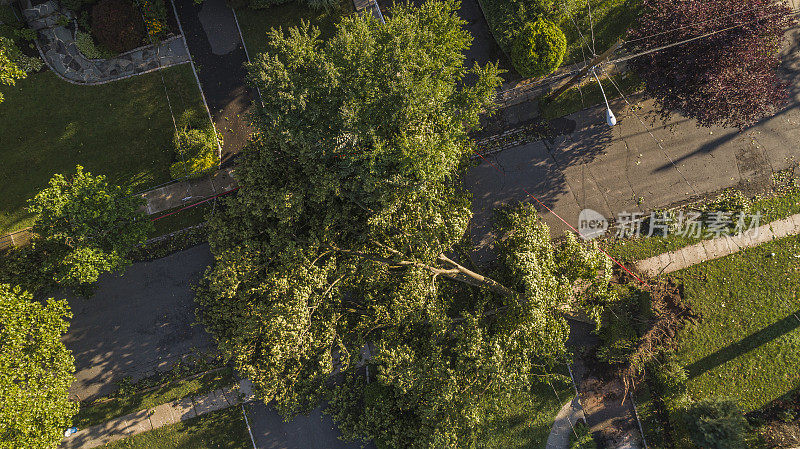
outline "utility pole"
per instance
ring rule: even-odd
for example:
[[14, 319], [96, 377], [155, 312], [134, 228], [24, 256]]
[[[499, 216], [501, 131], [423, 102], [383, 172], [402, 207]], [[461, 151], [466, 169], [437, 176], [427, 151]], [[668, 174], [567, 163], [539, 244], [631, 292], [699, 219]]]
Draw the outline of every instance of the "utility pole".
[[576, 84], [588, 74], [593, 68], [609, 59], [612, 54], [622, 45], [623, 40], [620, 37], [617, 42], [600, 55], [595, 57], [587, 66], [582, 69], [574, 76], [555, 90], [555, 91], [548, 96], [547, 102], [551, 101], [559, 96], [567, 90]]

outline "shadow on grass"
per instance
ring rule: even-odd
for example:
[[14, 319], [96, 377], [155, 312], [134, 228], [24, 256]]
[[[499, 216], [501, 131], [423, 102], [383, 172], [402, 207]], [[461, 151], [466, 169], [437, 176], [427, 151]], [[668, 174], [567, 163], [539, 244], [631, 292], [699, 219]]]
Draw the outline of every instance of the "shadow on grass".
[[800, 309], [783, 318], [750, 335], [739, 341], [717, 351], [687, 366], [686, 368], [689, 378], [693, 378], [734, 359], [739, 356], [755, 349], [792, 331], [800, 327]]

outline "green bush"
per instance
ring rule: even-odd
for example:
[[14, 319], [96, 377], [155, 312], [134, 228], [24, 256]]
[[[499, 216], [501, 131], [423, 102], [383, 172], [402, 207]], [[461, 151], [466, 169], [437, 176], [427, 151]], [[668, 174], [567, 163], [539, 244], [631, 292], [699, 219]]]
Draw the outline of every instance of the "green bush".
[[308, 5], [310, 7], [315, 10], [330, 10], [339, 6], [340, 2], [339, 0], [304, 0]]
[[686, 390], [686, 383], [688, 380], [688, 375], [685, 369], [677, 360], [673, 351], [663, 353], [663, 357], [667, 359], [662, 363], [653, 363], [648, 366], [655, 388], [659, 395], [665, 398], [672, 398], [684, 394]]
[[706, 449], [746, 449], [745, 436], [747, 428], [747, 422], [741, 410], [736, 402], [730, 399], [708, 399], [690, 405], [685, 411], [684, 419], [691, 438], [696, 446]]
[[643, 324], [651, 317], [651, 297], [647, 292], [631, 284], [617, 287], [616, 291], [619, 299], [605, 310], [599, 335], [601, 344], [597, 351], [597, 358], [602, 362], [612, 365], [623, 365], [628, 363], [632, 354], [636, 351], [639, 343], [639, 334], [644, 332]]
[[581, 421], [575, 424], [574, 429], [575, 432], [571, 434], [569, 449], [597, 449], [597, 444], [593, 438], [588, 427], [584, 422]]
[[216, 170], [219, 164], [215, 134], [212, 129], [203, 130], [195, 129], [184, 129], [175, 134], [174, 141], [176, 154], [174, 163], [170, 166], [170, 174], [174, 179], [186, 177], [193, 178], [201, 177]]
[[566, 37], [556, 24], [546, 19], [539, 19], [535, 22], [526, 24], [513, 43], [511, 54], [512, 64], [522, 77], [538, 77], [550, 74], [560, 66], [566, 51]]
[[250, 8], [257, 9], [263, 9], [278, 5], [281, 5], [289, 2], [291, 0], [249, 0], [247, 3]]
[[92, 37], [87, 33], [81, 31], [77, 31], [75, 43], [79, 51], [86, 57], [90, 59], [107, 59], [113, 57], [113, 54], [96, 46]]

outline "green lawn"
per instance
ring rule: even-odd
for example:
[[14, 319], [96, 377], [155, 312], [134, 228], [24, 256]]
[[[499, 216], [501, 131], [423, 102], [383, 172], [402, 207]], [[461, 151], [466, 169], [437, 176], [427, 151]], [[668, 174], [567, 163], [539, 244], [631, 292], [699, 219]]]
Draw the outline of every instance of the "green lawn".
[[[3, 191], [0, 197], [0, 235], [31, 225], [33, 217], [24, 210], [26, 200], [42, 189], [54, 173], [73, 173], [77, 163], [96, 174], [107, 174], [111, 182], [130, 187], [135, 193], [169, 180], [169, 168], [173, 155], [173, 123], [159, 72], [97, 86], [78, 86], [63, 81], [47, 70], [16, 82], [16, 86], [3, 86], [5, 101], [0, 104], [0, 177]], [[208, 120], [190, 66], [186, 64], [161, 70], [179, 126], [190, 122], [196, 126], [207, 126]]]
[[112, 449], [251, 449], [252, 445], [245, 423], [241, 407], [231, 407], [226, 409], [207, 414], [179, 423], [163, 427], [105, 445], [104, 448]]
[[[602, 93], [595, 79], [591, 77], [588, 82], [580, 87], [574, 87], [566, 91], [558, 97], [552, 100], [546, 99], [540, 102], [540, 117], [549, 120], [566, 116], [592, 106], [604, 104]], [[638, 89], [641, 85], [641, 80], [630, 71], [613, 76], [613, 80], [622, 92], [628, 94]], [[620, 97], [620, 93], [609, 79], [604, 76], [601, 81], [607, 97], [610, 100]]]
[[552, 387], [546, 383], [539, 384], [529, 393], [524, 393], [517, 396], [511, 401], [504, 403], [502, 410], [494, 413], [494, 417], [480, 437], [480, 447], [487, 449], [544, 449], [556, 414], [566, 402], [574, 398], [574, 391], [568, 376], [559, 376], [558, 380], [553, 381]]
[[341, 0], [340, 8], [327, 11], [315, 11], [299, 1], [293, 1], [283, 5], [274, 6], [266, 9], [259, 9], [241, 8], [236, 11], [238, 20], [250, 58], [267, 50], [267, 33], [273, 28], [286, 28], [299, 25], [304, 20], [319, 28], [323, 38], [331, 36], [335, 30], [335, 25], [343, 15], [352, 13], [354, 9], [352, 0]]
[[102, 423], [121, 416], [141, 410], [152, 408], [165, 403], [191, 396], [203, 394], [214, 390], [232, 385], [236, 382], [231, 369], [226, 367], [221, 370], [208, 373], [193, 379], [171, 382], [152, 390], [136, 393], [120, 395], [111, 399], [101, 399], [90, 404], [82, 404], [78, 414], [73, 418], [73, 425], [79, 428], [83, 428]]
[[578, 2], [584, 6], [573, 15], [579, 29], [577, 29], [571, 18], [565, 20], [559, 25], [567, 39], [567, 50], [564, 58], [563, 65], [568, 65], [583, 61], [584, 56], [588, 59], [592, 56], [585, 47], [586, 43], [592, 44], [592, 29], [594, 33], [594, 48], [597, 54], [601, 54], [608, 48], [615, 43], [617, 39], [624, 36], [630, 26], [633, 25], [641, 10], [640, 0], [590, 0], [591, 14], [590, 20], [589, 9], [584, 2]]
[[193, 226], [197, 225], [206, 221], [207, 216], [213, 209], [213, 202], [209, 202], [187, 209], [181, 211], [180, 208], [161, 212], [150, 217], [155, 218], [168, 214], [173, 213], [173, 214], [160, 219], [153, 222], [154, 228], [150, 236], [151, 238], [165, 235]]
[[[683, 237], [672, 233], [672, 235], [624, 239], [615, 241], [606, 248], [612, 256], [628, 262], [645, 259], [656, 255], [682, 248], [703, 240], [692, 237]], [[776, 196], [758, 199], [752, 202], [752, 213], [761, 212], [760, 225], [781, 219], [800, 212], [800, 188], [791, 188]]]
[[684, 284], [685, 297], [701, 317], [700, 323], [681, 331], [678, 336], [678, 356], [689, 374], [688, 390], [693, 399], [700, 399], [715, 396], [727, 396], [738, 400], [745, 411], [755, 410], [791, 391], [800, 387], [800, 321], [793, 315], [800, 313], [800, 237], [794, 236], [756, 247], [675, 273], [675, 277]]

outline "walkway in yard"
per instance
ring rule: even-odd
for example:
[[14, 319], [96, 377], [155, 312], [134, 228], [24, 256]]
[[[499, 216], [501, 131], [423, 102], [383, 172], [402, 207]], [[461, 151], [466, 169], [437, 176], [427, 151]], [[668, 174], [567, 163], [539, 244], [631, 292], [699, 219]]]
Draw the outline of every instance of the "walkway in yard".
[[247, 143], [251, 130], [246, 116], [256, 95], [246, 84], [246, 70], [244, 66], [248, 59], [233, 10], [227, 5], [225, 0], [206, 0], [200, 4], [192, 0], [173, 0], [175, 12], [193, 60], [197, 75], [218, 133], [223, 138], [222, 153], [222, 162], [226, 162], [238, 153]]
[[82, 54], [75, 43], [75, 36], [72, 30], [60, 24], [64, 18], [73, 19], [72, 12], [60, 8], [56, 1], [50, 0], [24, 10], [23, 14], [30, 27], [38, 32], [35, 42], [43, 59], [51, 70], [64, 80], [75, 84], [96, 85], [127, 78], [172, 66], [189, 62], [189, 54], [180, 36], [169, 37], [157, 45], [147, 45], [119, 55], [110, 59], [90, 59]]
[[[146, 200], [143, 209], [147, 215], [154, 215], [169, 210], [188, 205], [212, 198], [230, 191], [236, 188], [237, 184], [233, 176], [234, 167], [227, 167], [219, 170], [211, 175], [198, 179], [172, 182], [140, 194]], [[27, 245], [31, 237], [28, 227], [0, 237], [0, 250], [12, 247], [19, 247]]]
[[800, 213], [784, 219], [771, 222], [746, 233], [734, 236], [724, 236], [708, 240], [673, 251], [661, 254], [635, 263], [635, 267], [640, 271], [652, 277], [673, 272], [687, 268], [693, 265], [722, 257], [780, 238], [800, 234]]

